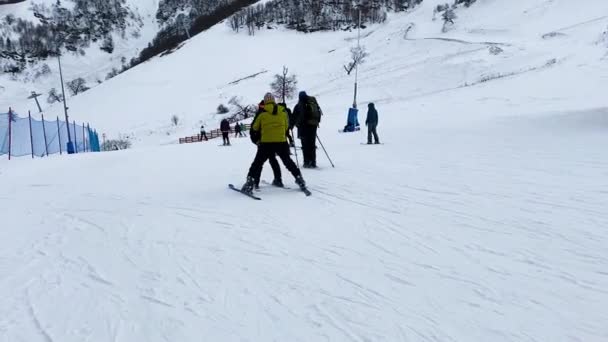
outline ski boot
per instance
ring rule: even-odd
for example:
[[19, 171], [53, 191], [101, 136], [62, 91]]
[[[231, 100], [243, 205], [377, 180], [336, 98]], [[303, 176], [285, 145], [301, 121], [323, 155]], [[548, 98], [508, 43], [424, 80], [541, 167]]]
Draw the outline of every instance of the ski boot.
[[281, 179], [274, 179], [272, 182], [272, 184], [273, 186], [283, 188], [284, 186], [284, 185]]
[[299, 189], [306, 189], [306, 184], [302, 176], [303, 175], [298, 175], [295, 179], [296, 184], [301, 188]]
[[252, 194], [253, 192], [254, 187], [256, 183], [254, 178], [250, 176], [248, 176], [246, 181], [244, 185], [242, 186], [241, 191], [245, 193]]

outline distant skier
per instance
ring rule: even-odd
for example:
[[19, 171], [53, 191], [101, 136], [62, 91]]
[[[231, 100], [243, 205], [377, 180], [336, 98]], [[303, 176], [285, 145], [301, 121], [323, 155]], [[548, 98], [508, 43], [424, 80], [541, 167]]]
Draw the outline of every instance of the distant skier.
[[[276, 153], [268, 156], [268, 161], [272, 169], [274, 177], [272, 183], [274, 186], [283, 187], [282, 174], [280, 166], [276, 158]], [[258, 109], [254, 117], [250, 130], [250, 138], [253, 143], [259, 146], [261, 136], [259, 132], [253, 130], [253, 124], [259, 116], [260, 114], [264, 112], [265, 104], [263, 99], [258, 105]], [[260, 178], [257, 178], [255, 184], [255, 188], [259, 189]]]
[[241, 134], [246, 137], [246, 132], [245, 134], [246, 129], [245, 125], [242, 123], [240, 123]]
[[241, 127], [240, 123], [236, 122], [234, 127], [235, 133], [235, 138], [240, 137], [242, 137], [243, 136], [241, 132]]
[[199, 141], [202, 141], [202, 139], [205, 139], [205, 141], [208, 141], [208, 139], [204, 125], [202, 125], [200, 129], [200, 134]]
[[287, 141], [286, 134], [289, 127], [287, 112], [285, 107], [277, 105], [272, 94], [268, 93], [264, 97], [264, 105], [263, 110], [254, 121], [252, 125], [252, 131], [260, 136], [257, 153], [248, 173], [247, 179], [245, 183], [242, 187], [243, 192], [251, 193], [256, 183], [260, 178], [264, 162], [273, 155], [278, 155], [281, 159], [283, 163], [295, 178], [295, 182], [304, 190], [306, 185], [299, 169], [289, 155], [290, 149]]
[[368, 133], [367, 144], [372, 144], [372, 136], [373, 134], [375, 144], [379, 144], [379, 140], [377, 132], [378, 118], [378, 113], [375, 107], [374, 103], [369, 103], [368, 108], [367, 117], [365, 123], [368, 128]]
[[229, 134], [231, 130], [229, 121], [227, 119], [223, 119], [220, 124], [220, 131], [222, 132], [223, 144], [225, 146], [229, 146], [230, 144]]
[[293, 113], [295, 124], [298, 128], [298, 135], [301, 140], [304, 159], [303, 168], [316, 168], [316, 146], [317, 130], [321, 121], [322, 111], [315, 98], [307, 95], [305, 91], [301, 91], [299, 94], [299, 102], [294, 108]]
[[294, 125], [294, 120], [293, 113], [287, 106], [284, 102], [282, 102], [277, 105], [285, 107], [286, 110], [288, 115], [289, 123], [289, 128], [287, 132], [287, 138], [291, 147], [295, 147], [295, 142], [292, 136], [292, 132]]

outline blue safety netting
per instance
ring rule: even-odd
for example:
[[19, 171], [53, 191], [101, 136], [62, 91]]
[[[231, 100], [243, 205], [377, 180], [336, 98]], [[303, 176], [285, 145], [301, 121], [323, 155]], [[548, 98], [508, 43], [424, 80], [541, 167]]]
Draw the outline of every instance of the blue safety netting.
[[67, 152], [68, 136], [67, 128], [70, 130], [70, 136], [76, 153], [89, 152], [96, 152], [100, 150], [98, 134], [87, 126], [73, 124], [66, 125], [66, 121], [55, 120], [51, 121], [25, 117], [12, 112], [10, 124], [9, 123], [9, 113], [0, 113], [0, 155], [8, 154], [10, 149], [10, 156], [24, 156], [28, 155], [41, 156], [63, 152]]

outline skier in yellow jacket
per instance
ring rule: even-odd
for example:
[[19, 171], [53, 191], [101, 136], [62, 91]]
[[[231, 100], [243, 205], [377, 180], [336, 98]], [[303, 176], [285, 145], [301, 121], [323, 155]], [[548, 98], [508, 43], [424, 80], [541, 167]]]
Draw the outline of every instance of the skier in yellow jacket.
[[254, 185], [260, 178], [263, 165], [272, 155], [278, 155], [287, 169], [291, 172], [295, 179], [296, 184], [302, 188], [307, 187], [300, 171], [294, 162], [290, 157], [290, 147], [287, 141], [287, 132], [289, 128], [289, 121], [287, 112], [285, 107], [276, 104], [273, 94], [267, 93], [264, 97], [264, 106], [263, 111], [255, 120], [252, 124], [252, 131], [260, 135], [257, 153], [249, 171], [246, 182], [242, 187], [242, 191], [250, 193], [253, 191]]

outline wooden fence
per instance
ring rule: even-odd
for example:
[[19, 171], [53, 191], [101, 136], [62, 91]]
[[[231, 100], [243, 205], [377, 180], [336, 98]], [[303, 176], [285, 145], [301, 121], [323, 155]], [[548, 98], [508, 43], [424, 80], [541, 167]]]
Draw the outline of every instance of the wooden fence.
[[[202, 142], [207, 141], [202, 137], [201, 133], [196, 135], [190, 136], [178, 139], [180, 144]], [[222, 136], [222, 133], [220, 129], [217, 129], [206, 132], [207, 138], [209, 140], [217, 138]], [[245, 124], [244, 126], [244, 130], [241, 132], [245, 133], [249, 131], [251, 126], [250, 124]], [[231, 134], [235, 134], [235, 132], [234, 127], [231, 127]]]

